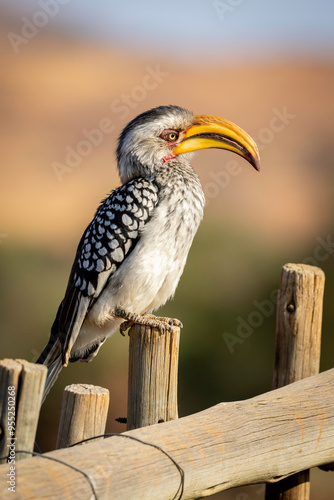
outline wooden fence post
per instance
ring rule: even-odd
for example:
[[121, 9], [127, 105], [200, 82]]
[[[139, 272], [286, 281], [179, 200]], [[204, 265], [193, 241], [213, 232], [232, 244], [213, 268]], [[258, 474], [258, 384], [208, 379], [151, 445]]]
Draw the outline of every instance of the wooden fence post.
[[1, 426], [0, 443], [0, 457], [8, 456], [16, 461], [28, 457], [28, 454], [18, 453], [15, 450], [33, 451], [36, 432], [42, 399], [47, 370], [46, 366], [30, 363], [25, 360], [4, 359], [0, 361], [0, 392], [1, 396], [0, 407], [0, 422]]
[[104, 435], [109, 405], [109, 391], [104, 388], [96, 386], [84, 384], [73, 384], [65, 387], [63, 395], [61, 414], [59, 425], [57, 443], [57, 449], [67, 447], [82, 440], [103, 434]]
[[128, 397], [127, 422], [127, 429], [129, 430], [171, 420], [178, 419], [177, 396], [177, 380], [180, 328], [174, 326], [171, 332], [167, 331], [162, 335], [158, 329], [139, 325], [135, 325], [130, 329], [129, 358]]
[[[323, 271], [317, 267], [299, 264], [287, 264], [282, 268], [280, 290], [277, 306], [276, 339], [274, 372], [272, 388], [276, 389], [307, 377], [315, 375], [319, 372], [321, 340], [322, 306], [325, 278]], [[309, 470], [305, 470], [284, 479], [276, 483], [268, 484], [266, 488], [266, 500], [308, 500], [310, 496]]]

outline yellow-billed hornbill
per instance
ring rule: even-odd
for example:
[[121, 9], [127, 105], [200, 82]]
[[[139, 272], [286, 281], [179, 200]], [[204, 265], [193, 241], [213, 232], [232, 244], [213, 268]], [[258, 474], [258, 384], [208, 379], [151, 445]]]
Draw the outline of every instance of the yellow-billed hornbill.
[[49, 391], [62, 367], [67, 365], [69, 361], [91, 361], [107, 338], [119, 327], [123, 331], [134, 322], [158, 327], [162, 331], [179, 321], [159, 318], [149, 314], [165, 303], [174, 293], [183, 270], [192, 241], [202, 218], [205, 199], [201, 184], [189, 161], [193, 151], [210, 148], [221, 148], [235, 152], [252, 164], [255, 169], [259, 170], [259, 153], [256, 145], [247, 133], [229, 121], [216, 117], [204, 115], [195, 116], [187, 110], [177, 106], [160, 106], [139, 115], [126, 126], [120, 136], [117, 151], [118, 168], [122, 185], [113, 191], [102, 203], [80, 240], [65, 294], [52, 327], [49, 341], [37, 362], [45, 364], [48, 368], [44, 397]]

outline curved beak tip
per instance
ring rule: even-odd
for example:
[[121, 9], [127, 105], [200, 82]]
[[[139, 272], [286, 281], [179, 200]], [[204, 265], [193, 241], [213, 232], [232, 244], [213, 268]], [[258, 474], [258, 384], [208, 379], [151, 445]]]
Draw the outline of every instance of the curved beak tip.
[[259, 153], [256, 157], [252, 157], [252, 161], [250, 161], [250, 162], [255, 169], [255, 170], [260, 171], [261, 167], [260, 158]]

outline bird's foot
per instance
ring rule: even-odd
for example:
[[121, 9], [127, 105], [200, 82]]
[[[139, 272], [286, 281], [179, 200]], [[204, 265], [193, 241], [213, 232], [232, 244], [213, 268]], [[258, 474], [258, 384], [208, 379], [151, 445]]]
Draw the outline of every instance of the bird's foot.
[[183, 325], [181, 321], [176, 318], [162, 317], [158, 317], [152, 314], [148, 313], [144, 313], [143, 316], [147, 318], [151, 318], [155, 320], [158, 320], [171, 326], [176, 326], [180, 328], [183, 328]]
[[117, 309], [113, 314], [126, 320], [120, 325], [120, 332], [124, 337], [124, 332], [135, 324], [137, 324], [145, 326], [149, 326], [153, 328], [158, 328], [161, 334], [164, 334], [166, 330], [171, 332], [173, 326], [177, 326], [181, 328], [183, 326], [181, 322], [177, 319], [164, 317], [158, 317], [152, 314], [146, 313], [142, 315], [134, 313], [121, 309]]

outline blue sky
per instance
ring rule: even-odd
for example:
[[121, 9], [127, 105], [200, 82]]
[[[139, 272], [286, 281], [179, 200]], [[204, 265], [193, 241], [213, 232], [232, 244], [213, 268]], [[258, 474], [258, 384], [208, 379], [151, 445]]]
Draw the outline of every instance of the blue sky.
[[[50, 19], [50, 23], [69, 31], [95, 38], [111, 45], [121, 46], [129, 50], [148, 53], [153, 55], [162, 54], [179, 59], [195, 59], [197, 55], [224, 59], [237, 55], [245, 58], [257, 56], [264, 57], [294, 55], [313, 55], [317, 57], [334, 57], [334, 2], [330, 0], [282, 0], [278, 1], [254, 0], [171, 0], [161, 2], [152, 0], [129, 1], [99, 0], [59, 0], [59, 12]], [[53, 0], [16, 0], [13, 7], [12, 0], [0, 0], [0, 5], [9, 5], [17, 10], [19, 32], [21, 15], [33, 16], [40, 9], [42, 4]]]

